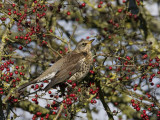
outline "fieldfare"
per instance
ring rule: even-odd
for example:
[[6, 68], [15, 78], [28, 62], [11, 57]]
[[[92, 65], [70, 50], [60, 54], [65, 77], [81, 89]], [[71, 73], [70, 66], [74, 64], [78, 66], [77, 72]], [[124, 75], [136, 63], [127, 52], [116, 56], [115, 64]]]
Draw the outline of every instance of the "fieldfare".
[[27, 86], [28, 86], [35, 83], [41, 82], [45, 80], [51, 80], [51, 82], [43, 89], [45, 92], [47, 91], [55, 85], [59, 83], [67, 81], [67, 80], [78, 81], [82, 79], [86, 76], [90, 69], [90, 67], [92, 63], [92, 56], [93, 58], [91, 51], [91, 42], [92, 44], [93, 40], [83, 40], [81, 41], [80, 41], [74, 50], [63, 57], [56, 62], [50, 67], [40, 75], [40, 76], [33, 80], [20, 86], [17, 90], [19, 92], [23, 92]]

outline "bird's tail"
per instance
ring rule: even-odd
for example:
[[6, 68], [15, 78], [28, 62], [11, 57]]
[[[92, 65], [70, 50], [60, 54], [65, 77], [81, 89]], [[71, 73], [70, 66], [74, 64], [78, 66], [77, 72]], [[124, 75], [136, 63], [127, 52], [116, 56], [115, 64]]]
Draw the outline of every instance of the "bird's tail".
[[17, 89], [17, 92], [23, 92], [26, 88], [27, 87], [32, 84], [33, 84], [37, 82], [36, 78], [35, 80], [29, 81], [29, 82], [22, 85]]

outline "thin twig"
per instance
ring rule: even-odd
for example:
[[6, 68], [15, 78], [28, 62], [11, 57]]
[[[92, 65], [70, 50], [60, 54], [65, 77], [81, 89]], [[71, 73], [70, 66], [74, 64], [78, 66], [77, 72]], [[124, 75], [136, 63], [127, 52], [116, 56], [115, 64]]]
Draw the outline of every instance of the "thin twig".
[[57, 54], [62, 57], [63, 57], [61, 54], [51, 47], [51, 46], [48, 42], [47, 46], [52, 50], [54, 55], [57, 56]]
[[55, 119], [52, 120], [57, 120], [60, 115], [62, 111], [64, 106], [63, 103], [62, 103], [58, 112], [57, 117], [56, 115]]
[[70, 37], [68, 47], [69, 51], [72, 51], [71, 46], [71, 40], [73, 40], [74, 35], [77, 28], [77, 26], [75, 26], [73, 30], [73, 32], [71, 36]]

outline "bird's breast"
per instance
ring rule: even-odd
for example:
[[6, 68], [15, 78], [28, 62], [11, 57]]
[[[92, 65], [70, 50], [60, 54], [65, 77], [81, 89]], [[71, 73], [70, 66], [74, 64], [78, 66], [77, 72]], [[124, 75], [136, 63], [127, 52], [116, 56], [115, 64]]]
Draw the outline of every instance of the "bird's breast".
[[86, 76], [90, 69], [90, 64], [88, 63], [86, 58], [85, 58], [80, 61], [81, 65], [79, 66], [81, 66], [79, 70], [80, 71], [77, 71], [74, 75], [70, 77], [70, 80], [74, 81], [78, 81], [82, 79]]

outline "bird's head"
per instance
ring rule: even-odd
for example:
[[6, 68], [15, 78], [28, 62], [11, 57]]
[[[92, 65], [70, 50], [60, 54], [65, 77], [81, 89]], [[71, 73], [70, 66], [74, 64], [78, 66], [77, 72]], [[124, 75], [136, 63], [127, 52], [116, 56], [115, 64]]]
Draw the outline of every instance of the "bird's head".
[[75, 49], [75, 51], [79, 53], [80, 52], [90, 52], [91, 48], [91, 43], [95, 40], [93, 39], [91, 40], [84, 40], [80, 41]]

